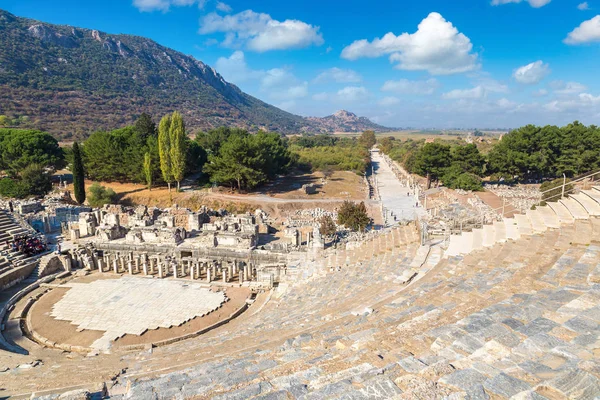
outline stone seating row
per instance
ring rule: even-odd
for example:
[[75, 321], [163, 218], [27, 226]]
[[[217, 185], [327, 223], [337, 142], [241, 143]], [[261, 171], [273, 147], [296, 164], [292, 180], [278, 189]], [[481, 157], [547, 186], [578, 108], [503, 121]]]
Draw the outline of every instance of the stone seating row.
[[590, 190], [585, 190], [577, 194], [567, 197], [556, 202], [550, 202], [533, 210], [529, 210], [524, 214], [518, 214], [511, 218], [505, 218], [490, 225], [485, 225], [470, 232], [464, 232], [460, 235], [451, 235], [446, 253], [449, 257], [468, 253], [482, 249], [507, 240], [517, 240], [523, 235], [530, 235], [544, 232], [548, 229], [558, 229], [564, 224], [571, 224], [578, 220], [583, 220], [596, 216], [600, 216], [600, 189], [596, 187]]
[[[187, 369], [153, 378], [130, 379], [125, 375], [117, 386], [128, 387], [124, 399], [160, 393], [161, 397], [198, 396], [205, 398], [442, 398], [592, 398], [599, 393], [600, 364], [596, 356], [600, 347], [600, 290], [599, 286], [600, 224], [597, 219], [588, 219], [512, 240], [481, 247], [479, 252], [442, 258], [421, 280], [407, 286], [393, 285], [400, 268], [410, 268], [419, 247], [416, 243], [388, 249], [389, 238], [337, 256], [338, 260], [356, 260], [343, 267], [341, 273], [329, 273], [326, 280], [315, 280], [299, 285], [265, 307], [261, 312], [230, 329], [218, 338], [207, 337], [203, 344], [192, 343], [165, 349], [165, 353], [176, 353], [185, 347], [199, 357], [210, 353], [210, 360]], [[232, 341], [256, 338], [256, 345], [246, 351], [233, 348]], [[144, 368], [159, 367], [169, 355], [144, 364]], [[274, 346], [273, 337], [283, 338]]]

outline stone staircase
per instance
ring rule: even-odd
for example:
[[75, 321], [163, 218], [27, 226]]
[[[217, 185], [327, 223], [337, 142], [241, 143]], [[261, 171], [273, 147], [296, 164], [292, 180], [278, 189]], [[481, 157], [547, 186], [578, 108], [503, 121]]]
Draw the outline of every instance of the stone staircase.
[[460, 235], [451, 235], [445, 256], [449, 257], [467, 254], [473, 251], [480, 250], [508, 240], [516, 240], [523, 236], [542, 233], [549, 229], [558, 229], [565, 224], [572, 224], [577, 220], [585, 220], [595, 216], [600, 216], [600, 187], [595, 187], [590, 190], [583, 190], [579, 193], [570, 195], [555, 202], [550, 202], [543, 206], [539, 206], [534, 210], [529, 210], [523, 215], [518, 214], [511, 218], [505, 218], [490, 225], [485, 225], [481, 228], [477, 228], [470, 232], [464, 232]]
[[[29, 235], [34, 236], [38, 234], [31, 228], [27, 228], [23, 226], [6, 210], [0, 210], [0, 275], [10, 272], [13, 268], [26, 268], [32, 264], [37, 263], [41, 255], [29, 256], [12, 250], [6, 242], [10, 242], [15, 238], [22, 235]], [[29, 283], [33, 282], [39, 278], [38, 271], [38, 267], [36, 267], [31, 275], [29, 275], [25, 281]]]

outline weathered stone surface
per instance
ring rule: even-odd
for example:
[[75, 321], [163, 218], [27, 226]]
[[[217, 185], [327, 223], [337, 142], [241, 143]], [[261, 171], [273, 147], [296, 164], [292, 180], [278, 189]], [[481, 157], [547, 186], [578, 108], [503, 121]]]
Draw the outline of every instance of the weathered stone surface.
[[439, 380], [443, 383], [457, 388], [462, 390], [466, 390], [470, 389], [476, 385], [481, 384], [486, 381], [487, 377], [473, 369], [465, 369], [463, 370], [459, 370], [449, 375], [444, 376]]
[[567, 371], [545, 384], [550, 387], [551, 387], [569, 398], [589, 399], [596, 398], [600, 393], [600, 382], [596, 377], [584, 371], [578, 369]]
[[486, 380], [483, 384], [484, 388], [488, 391], [492, 393], [506, 397], [510, 397], [524, 391], [527, 391], [531, 389], [531, 386], [525, 382], [504, 373], [500, 373], [493, 378]]

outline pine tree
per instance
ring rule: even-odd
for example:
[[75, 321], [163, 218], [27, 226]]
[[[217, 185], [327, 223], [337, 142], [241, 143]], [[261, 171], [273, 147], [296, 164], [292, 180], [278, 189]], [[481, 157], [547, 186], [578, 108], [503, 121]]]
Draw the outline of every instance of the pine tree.
[[148, 185], [148, 190], [151, 191], [152, 185], [153, 175], [154, 173], [152, 160], [151, 156], [149, 152], [146, 152], [144, 156], [143, 170], [147, 185]]
[[79, 145], [76, 141], [73, 145], [73, 168], [72, 172], [73, 176], [74, 194], [76, 200], [80, 205], [84, 202], [86, 198], [84, 177], [84, 168]]
[[180, 187], [180, 182], [183, 178], [185, 173], [187, 149], [185, 127], [181, 114], [176, 111], [171, 115], [170, 134], [170, 150], [171, 172], [174, 180], [177, 181], [177, 190], [179, 193]]
[[168, 183], [169, 193], [171, 190], [171, 183], [174, 181], [171, 164], [171, 153], [170, 149], [171, 145], [170, 135], [171, 117], [170, 115], [166, 115], [161, 120], [159, 124], [159, 129], [158, 142], [160, 163], [160, 167], [164, 181]]

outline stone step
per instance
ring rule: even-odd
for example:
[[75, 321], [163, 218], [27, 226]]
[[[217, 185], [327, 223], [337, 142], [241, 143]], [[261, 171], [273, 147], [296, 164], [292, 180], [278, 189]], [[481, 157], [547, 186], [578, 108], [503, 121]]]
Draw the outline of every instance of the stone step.
[[494, 225], [485, 225], [482, 227], [483, 237], [482, 243], [484, 247], [490, 247], [494, 245], [496, 236], [495, 229]]
[[471, 232], [464, 232], [463, 234], [464, 238], [463, 243], [461, 250], [461, 254], [468, 254], [472, 252], [473, 250], [473, 233]]
[[473, 251], [480, 250], [484, 247], [483, 244], [483, 230], [479, 228], [477, 229], [473, 229], [472, 233], [473, 235], [472, 245], [472, 249]]
[[589, 214], [581, 204], [574, 199], [570, 198], [566, 198], [558, 201], [565, 206], [570, 213], [574, 219], [589, 219]]
[[506, 242], [507, 239], [506, 228], [504, 221], [495, 221], [494, 224], [495, 237], [494, 241], [497, 243], [501, 243]]
[[597, 203], [600, 204], [600, 191], [596, 188], [593, 190], [583, 190], [580, 192], [586, 195]]
[[600, 204], [588, 196], [584, 193], [577, 193], [579, 194], [570, 195], [570, 198], [574, 199], [584, 208], [589, 215], [594, 216], [600, 216]]
[[541, 233], [547, 230], [547, 226], [544, 222], [542, 215], [536, 210], [527, 210], [526, 214], [531, 224], [531, 226], [533, 233]]
[[549, 202], [548, 205], [555, 212], [559, 219], [560, 223], [571, 223], [575, 222], [573, 217], [569, 211], [562, 203], [558, 202]]
[[539, 212], [542, 217], [544, 223], [548, 228], [552, 228], [556, 229], [560, 228], [560, 222], [558, 217], [552, 209], [547, 206], [540, 206], [542, 207], [537, 207], [535, 211]]
[[533, 229], [531, 223], [528, 216], [524, 214], [515, 214], [514, 218], [516, 222], [519, 235], [529, 235], [533, 234]]
[[520, 237], [520, 233], [518, 227], [517, 220], [514, 218], [504, 218], [503, 220], [506, 239], [518, 240]]

